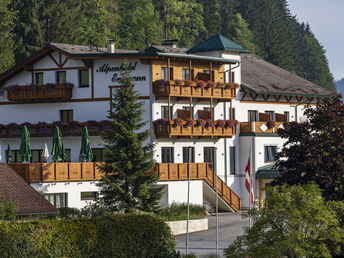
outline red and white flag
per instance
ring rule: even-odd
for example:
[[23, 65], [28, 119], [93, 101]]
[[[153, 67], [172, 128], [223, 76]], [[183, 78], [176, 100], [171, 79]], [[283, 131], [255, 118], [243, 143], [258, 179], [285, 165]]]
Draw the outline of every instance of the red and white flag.
[[247, 190], [251, 195], [250, 201], [251, 199], [251, 204], [253, 204], [254, 200], [253, 184], [252, 179], [252, 178], [250, 170], [250, 159], [249, 157], [247, 165], [245, 169], [246, 173], [245, 185]]

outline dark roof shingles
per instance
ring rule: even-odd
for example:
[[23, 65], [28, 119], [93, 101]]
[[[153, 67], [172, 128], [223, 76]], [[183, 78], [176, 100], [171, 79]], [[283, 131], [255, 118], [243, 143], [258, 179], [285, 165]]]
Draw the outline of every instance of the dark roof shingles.
[[266, 94], [279, 94], [298, 95], [321, 96], [329, 96], [334, 94], [334, 93], [324, 88], [281, 68], [270, 63], [251, 54], [241, 54], [241, 58], [242, 84], [257, 93]]
[[8, 165], [5, 163], [0, 163], [0, 196], [4, 198], [9, 201], [15, 202], [18, 206], [18, 214], [39, 214], [56, 213], [57, 209], [52, 205], [40, 194], [33, 188], [18, 174]]

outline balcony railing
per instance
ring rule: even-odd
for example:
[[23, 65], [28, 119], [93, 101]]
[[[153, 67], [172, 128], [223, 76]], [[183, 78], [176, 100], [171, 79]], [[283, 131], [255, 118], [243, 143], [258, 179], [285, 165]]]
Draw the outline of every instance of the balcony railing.
[[273, 122], [241, 122], [240, 125], [240, 134], [245, 133], [265, 134], [277, 134], [279, 128], [284, 128], [283, 123], [285, 122], [275, 122], [271, 121]]
[[198, 83], [190, 81], [167, 81], [159, 80], [154, 82], [153, 83], [153, 92], [158, 100], [160, 98], [165, 98], [169, 96], [182, 97], [207, 98], [232, 99], [236, 97], [236, 91], [239, 85], [234, 83], [224, 84], [208, 83], [202, 82], [203, 84]]
[[86, 162], [81, 163], [37, 163], [23, 164], [17, 163], [9, 164], [17, 173], [27, 181], [32, 183], [37, 182], [45, 182], [68, 181], [88, 181], [97, 180], [101, 179], [102, 175], [97, 165], [100, 163]]
[[211, 125], [203, 124], [198, 124], [198, 122], [192, 122], [192, 125], [188, 125], [188, 122], [184, 121], [183, 120], [182, 125], [177, 125], [176, 121], [169, 121], [156, 120], [154, 123], [154, 127], [156, 138], [168, 138], [172, 136], [185, 137], [191, 137], [195, 136], [200, 137], [224, 137], [229, 138], [235, 136], [237, 132], [237, 122], [230, 126], [216, 126], [215, 123]]
[[49, 137], [53, 136], [53, 133], [56, 126], [58, 126], [63, 136], [80, 136], [84, 127], [87, 126], [89, 135], [92, 136], [98, 136], [103, 131], [108, 131], [112, 130], [111, 126], [112, 122], [109, 120], [98, 121], [90, 120], [91, 121], [82, 122], [74, 121], [67, 123], [56, 121], [52, 123], [48, 123], [42, 122], [36, 124], [32, 124], [27, 122], [22, 124], [11, 123], [7, 125], [0, 124], [0, 138], [16, 138], [21, 136], [22, 130], [25, 125], [30, 133], [30, 137]]
[[24, 102], [38, 102], [56, 100], [68, 100], [72, 98], [72, 94], [73, 84], [67, 83], [65, 84], [55, 84], [37, 85], [9, 86], [4, 89], [7, 91], [7, 97], [9, 101]]
[[[205, 163], [190, 163], [190, 180], [204, 180], [216, 191], [216, 177], [218, 181], [218, 190], [219, 196], [223, 198], [235, 211], [240, 211], [241, 207], [241, 201], [239, 197], [231, 190], [227, 184], [223, 182], [221, 178], [217, 176], [211, 168]], [[188, 180], [188, 174], [187, 169], [188, 163], [182, 163], [179, 164], [175, 163], [167, 163], [165, 164], [160, 164], [155, 167], [155, 170], [159, 173], [160, 177], [159, 181]]]

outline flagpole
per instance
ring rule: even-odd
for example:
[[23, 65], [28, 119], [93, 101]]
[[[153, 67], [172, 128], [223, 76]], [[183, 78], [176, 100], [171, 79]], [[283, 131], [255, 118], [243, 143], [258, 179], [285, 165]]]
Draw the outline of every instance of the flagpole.
[[186, 255], [188, 255], [188, 251], [189, 233], [189, 207], [190, 189], [190, 171], [191, 153], [191, 148], [189, 145], [188, 150], [188, 156], [187, 154], [188, 162], [187, 170], [188, 176], [188, 180], [187, 197], [187, 217], [186, 234]]
[[[249, 148], [249, 158], [250, 162], [249, 166], [250, 172], [250, 178], [251, 178], [252, 168], [251, 170], [252, 166], [251, 164], [253, 163], [252, 160], [252, 150], [253, 149]], [[251, 190], [252, 186], [251, 184], [252, 180], [250, 179], [250, 183], [249, 198], [249, 212], [251, 209]], [[249, 228], [251, 228], [251, 217], [249, 214]]]

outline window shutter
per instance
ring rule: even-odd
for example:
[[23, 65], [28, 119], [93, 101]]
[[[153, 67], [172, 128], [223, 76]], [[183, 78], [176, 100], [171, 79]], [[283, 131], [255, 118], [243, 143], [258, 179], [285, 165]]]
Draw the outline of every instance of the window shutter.
[[174, 80], [173, 69], [173, 67], [170, 67], [170, 78], [168, 79], [173, 80]]
[[194, 69], [191, 69], [191, 78], [189, 79], [194, 80]]

